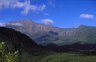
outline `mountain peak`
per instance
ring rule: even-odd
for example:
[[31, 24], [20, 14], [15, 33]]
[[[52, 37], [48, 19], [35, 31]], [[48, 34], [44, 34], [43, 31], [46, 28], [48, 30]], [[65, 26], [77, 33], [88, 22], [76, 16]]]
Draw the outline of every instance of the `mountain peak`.
[[22, 23], [27, 24], [36, 23], [31, 20], [18, 20], [20, 21], [10, 22], [13, 23]]
[[80, 25], [79, 28], [96, 28], [95, 26], [92, 26]]
[[79, 28], [84, 28], [89, 26], [84, 25], [80, 25]]
[[32, 25], [33, 25], [37, 24], [31, 20], [17, 20], [19, 21], [15, 21], [11, 22], [5, 24], [8, 26], [28, 26], [28, 27]]

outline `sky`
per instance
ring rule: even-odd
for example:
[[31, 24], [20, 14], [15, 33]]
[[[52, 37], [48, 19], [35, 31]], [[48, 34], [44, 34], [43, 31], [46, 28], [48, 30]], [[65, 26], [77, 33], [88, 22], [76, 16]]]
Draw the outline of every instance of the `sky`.
[[40, 23], [48, 25], [52, 25], [57, 27], [66, 28], [73, 28], [77, 27], [81, 25], [96, 26], [96, 1], [94, 0], [0, 0], [0, 24], [5, 23], [12, 21], [21, 20], [31, 20], [37, 23]]

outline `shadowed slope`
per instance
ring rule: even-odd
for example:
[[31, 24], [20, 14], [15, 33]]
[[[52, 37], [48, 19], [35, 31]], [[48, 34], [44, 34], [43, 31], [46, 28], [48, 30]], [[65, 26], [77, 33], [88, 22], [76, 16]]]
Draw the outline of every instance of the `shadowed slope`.
[[[1, 40], [5, 42], [7, 45], [9, 50], [17, 50], [27, 52], [32, 52], [32, 53], [37, 51], [41, 51], [39, 49], [41, 48], [30, 38], [24, 34], [14, 30], [14, 29], [7, 28], [3, 27], [0, 27], [0, 40]], [[1, 42], [2, 41], [0, 41], [0, 42]]]

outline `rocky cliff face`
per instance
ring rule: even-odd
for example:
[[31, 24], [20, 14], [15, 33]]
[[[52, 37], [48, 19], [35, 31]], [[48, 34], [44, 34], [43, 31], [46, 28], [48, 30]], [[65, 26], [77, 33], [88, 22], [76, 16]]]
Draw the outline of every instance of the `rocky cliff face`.
[[[59, 28], [53, 28], [52, 26], [46, 26], [46, 25], [38, 24], [31, 21], [16, 21], [16, 22], [10, 22], [10, 23], [6, 24], [6, 27], [12, 28], [21, 32], [26, 33], [28, 36], [30, 36], [31, 38], [36, 39], [36, 38], [40, 34], [41, 36], [43, 33], [46, 33], [50, 31], [54, 31], [54, 32], [57, 32], [60, 31]], [[36, 35], [34, 36], [34, 35]], [[35, 36], [37, 36], [35, 37]]]
[[33, 38], [33, 40], [39, 44], [48, 44], [53, 43], [51, 44], [61, 45], [72, 44], [78, 42], [83, 43], [81, 44], [86, 43], [94, 43], [95, 42], [96, 43], [95, 39], [96, 37], [96, 27], [93, 27], [81, 25], [80, 27], [76, 28], [60, 28], [49, 26], [44, 25], [42, 24], [38, 24], [34, 22], [30, 21], [18, 21], [14, 22], [10, 22], [9, 24], [6, 24], [6, 27], [11, 28], [12, 28], [19, 31], [23, 33], [26, 33], [29, 37]]

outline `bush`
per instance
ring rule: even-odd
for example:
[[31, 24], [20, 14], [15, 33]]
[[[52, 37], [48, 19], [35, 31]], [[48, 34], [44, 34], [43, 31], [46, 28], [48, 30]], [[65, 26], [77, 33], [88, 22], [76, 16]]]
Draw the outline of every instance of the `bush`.
[[1, 42], [0, 45], [0, 62], [17, 62], [18, 60], [18, 54], [19, 52], [18, 51], [12, 52], [7, 52], [6, 54], [6, 44], [3, 42]]

